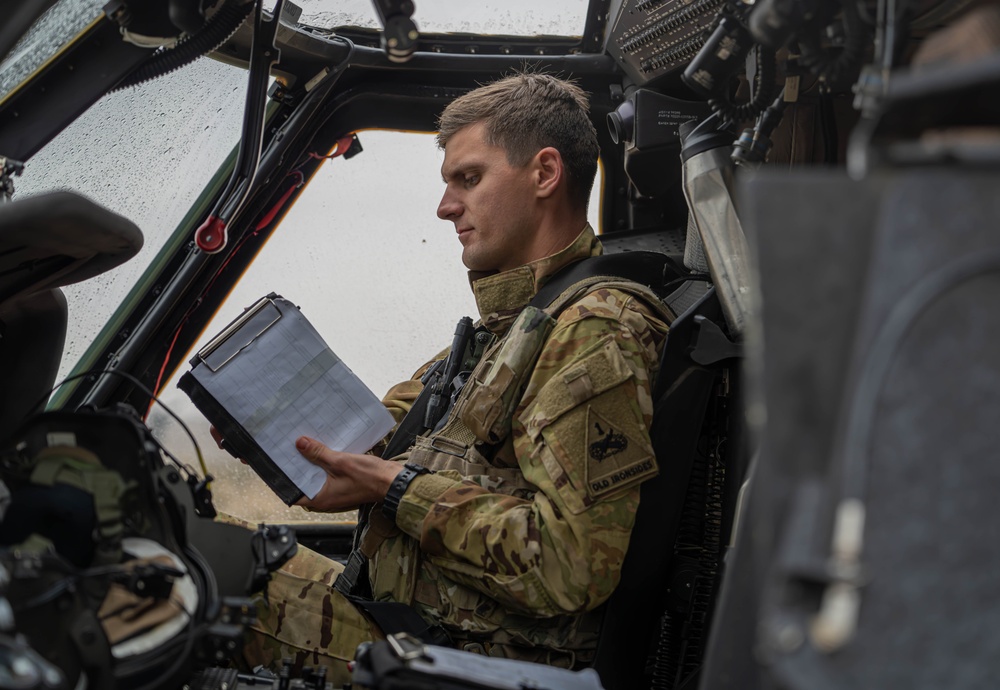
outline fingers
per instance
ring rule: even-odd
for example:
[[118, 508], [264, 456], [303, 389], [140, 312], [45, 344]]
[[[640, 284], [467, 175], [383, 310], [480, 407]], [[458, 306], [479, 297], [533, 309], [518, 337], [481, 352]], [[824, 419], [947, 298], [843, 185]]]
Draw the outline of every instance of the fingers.
[[325, 466], [329, 464], [328, 454], [332, 454], [334, 452], [317, 440], [302, 436], [297, 439], [295, 443], [296, 448], [300, 454], [315, 464]]
[[313, 463], [331, 471], [335, 470], [342, 460], [343, 456], [348, 455], [331, 449], [319, 441], [305, 436], [297, 439], [295, 444], [298, 451], [307, 459]]
[[236, 457], [242, 464], [246, 465], [248, 463], [242, 458], [238, 457], [232, 449], [226, 445], [225, 440], [222, 434], [214, 425], [210, 425], [210, 434], [215, 441], [219, 449], [224, 450], [234, 457]]
[[223, 449], [223, 437], [220, 431], [212, 424], [210, 427], [210, 433], [212, 437], [215, 441], [219, 449]]
[[[298, 452], [311, 462], [325, 470], [327, 476], [323, 487], [312, 501], [303, 499], [297, 505], [317, 510], [330, 511], [351, 510], [364, 503], [372, 503], [381, 500], [401, 466], [370, 456], [334, 451], [315, 439], [303, 436], [297, 439], [295, 445]], [[391, 477], [383, 478], [387, 468], [382, 466], [392, 465], [396, 468]]]

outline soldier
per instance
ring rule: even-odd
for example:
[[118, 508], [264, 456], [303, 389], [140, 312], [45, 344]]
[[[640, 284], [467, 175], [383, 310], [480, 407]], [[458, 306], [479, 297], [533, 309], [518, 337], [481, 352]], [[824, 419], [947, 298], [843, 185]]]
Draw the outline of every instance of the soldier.
[[[438, 142], [445, 152], [442, 174], [446, 187], [437, 215], [454, 223], [481, 317], [493, 340], [441, 425], [419, 437], [409, 451], [391, 459], [334, 452], [311, 438], [298, 439], [297, 450], [329, 473], [324, 487], [314, 499], [300, 502], [307, 509], [334, 512], [375, 503], [361, 546], [373, 599], [408, 604], [429, 624], [441, 626], [458, 649], [575, 668], [593, 659], [602, 606], [616, 586], [639, 499], [639, 483], [658, 472], [647, 431], [652, 414], [651, 385], [669, 316], [638, 286], [600, 283], [561, 297], [545, 313], [526, 304], [557, 270], [603, 251], [585, 216], [597, 165], [598, 145], [584, 92], [573, 84], [545, 74], [517, 74], [479, 88], [455, 100], [441, 115]], [[334, 683], [347, 679], [346, 665], [360, 642], [383, 636], [378, 624], [332, 586], [343, 567], [304, 548], [272, 581], [246, 654], [249, 662], [270, 664], [290, 655], [300, 663], [329, 665]], [[400, 418], [421, 389], [417, 377], [390, 390], [385, 404]]]

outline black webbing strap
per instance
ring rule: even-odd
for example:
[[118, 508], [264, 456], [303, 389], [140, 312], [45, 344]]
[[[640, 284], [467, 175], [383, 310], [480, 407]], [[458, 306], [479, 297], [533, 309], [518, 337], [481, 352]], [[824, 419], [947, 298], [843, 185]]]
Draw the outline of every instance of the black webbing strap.
[[[383, 451], [382, 456], [388, 459], [399, 455], [408, 450], [413, 443], [417, 435], [425, 429], [424, 423], [426, 415], [426, 409], [433, 392], [432, 387], [425, 385], [409, 410], [406, 414]], [[446, 360], [438, 360], [427, 372], [424, 379], [429, 381], [439, 367], [443, 367]]]
[[682, 276], [683, 271], [670, 256], [656, 252], [644, 251], [630, 251], [593, 257], [571, 264], [554, 274], [529, 303], [533, 307], [543, 309], [551, 304], [567, 289], [574, 284], [583, 280], [598, 276], [605, 276], [624, 279], [644, 285], [662, 298], [666, 297], [664, 289], [666, 285]]
[[430, 624], [408, 605], [396, 602], [374, 601], [355, 596], [345, 596], [348, 600], [364, 611], [379, 627], [386, 636], [403, 632], [411, 634], [427, 644], [450, 646], [451, 641], [444, 629], [438, 625]]

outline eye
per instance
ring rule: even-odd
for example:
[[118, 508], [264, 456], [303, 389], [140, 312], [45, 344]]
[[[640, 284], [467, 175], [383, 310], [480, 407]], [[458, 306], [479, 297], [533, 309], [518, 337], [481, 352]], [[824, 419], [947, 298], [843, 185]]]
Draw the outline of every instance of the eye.
[[480, 176], [477, 174], [469, 174], [464, 177], [464, 186], [469, 187], [476, 185], [480, 180]]

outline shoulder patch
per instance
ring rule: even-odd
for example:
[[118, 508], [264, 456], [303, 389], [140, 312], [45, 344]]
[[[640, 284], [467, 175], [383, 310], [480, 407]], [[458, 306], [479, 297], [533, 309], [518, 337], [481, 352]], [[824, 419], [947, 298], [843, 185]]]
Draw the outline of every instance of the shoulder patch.
[[592, 408], [588, 406], [587, 419], [586, 450], [586, 478], [588, 495], [593, 498], [612, 492], [643, 480], [657, 472], [658, 468], [654, 457], [649, 451], [646, 445], [631, 437], [624, 429], [614, 425]]

